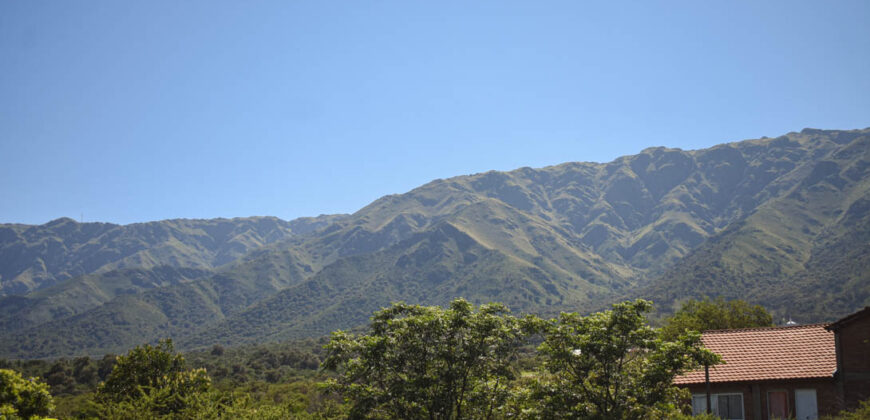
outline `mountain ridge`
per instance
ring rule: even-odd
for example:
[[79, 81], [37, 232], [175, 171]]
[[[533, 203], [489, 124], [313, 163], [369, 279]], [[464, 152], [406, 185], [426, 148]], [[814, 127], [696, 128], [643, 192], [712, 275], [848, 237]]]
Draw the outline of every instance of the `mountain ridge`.
[[164, 265], [203, 269], [213, 269], [236, 260], [247, 252], [264, 245], [288, 239], [293, 235], [310, 233], [332, 220], [340, 219], [343, 215], [323, 215], [317, 218], [302, 218], [287, 222], [272, 216], [225, 219], [177, 219], [122, 225], [94, 222], [80, 223], [70, 218], [59, 218], [42, 225], [0, 224], [0, 295], [29, 293], [78, 276], [126, 268], [146, 268]]
[[[665, 312], [685, 298], [717, 295], [745, 298], [768, 306], [777, 316], [790, 311], [790, 302], [802, 302], [806, 320], [825, 320], [870, 303], [870, 250], [865, 243], [870, 234], [870, 130], [804, 130], [777, 137], [747, 140], [694, 150], [654, 147], [604, 163], [570, 162], [537, 169], [521, 168], [507, 172], [494, 171], [435, 180], [407, 192], [381, 197], [353, 214], [324, 220], [311, 231], [248, 249], [245, 255], [200, 277], [124, 295], [78, 313], [14, 332], [0, 329], [8, 344], [0, 344], [0, 355], [64, 355], [110, 351], [137, 344], [128, 332], [134, 323], [146, 342], [171, 334], [184, 347], [281, 340], [319, 334], [364, 323], [371, 311], [394, 300], [440, 305], [459, 295], [475, 301], [501, 300], [521, 312], [552, 313], [559, 310], [592, 311], [621, 298], [652, 297]], [[58, 339], [58, 331], [76, 331], [75, 337]], [[83, 338], [89, 330], [100, 338]]]

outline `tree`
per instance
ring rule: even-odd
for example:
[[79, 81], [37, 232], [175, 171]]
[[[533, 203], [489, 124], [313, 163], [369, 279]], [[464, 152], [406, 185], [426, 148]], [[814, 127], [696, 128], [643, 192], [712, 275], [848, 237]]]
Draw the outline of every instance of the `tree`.
[[516, 375], [511, 365], [525, 336], [520, 320], [510, 315], [506, 307], [500, 304], [481, 305], [477, 310], [467, 301], [459, 299], [452, 301], [448, 309], [401, 304], [395, 304], [374, 314], [368, 334], [356, 336], [340, 331], [334, 332], [326, 348], [327, 354], [322, 367], [339, 372], [338, 378], [327, 382], [327, 388], [342, 395], [351, 403], [350, 418], [456, 419], [465, 418], [494, 418], [503, 407], [509, 395], [509, 385]]
[[224, 347], [218, 344], [216, 344], [212, 346], [211, 355], [215, 356], [219, 356], [218, 357], [223, 355], [225, 351]]
[[97, 374], [100, 380], [106, 380], [112, 371], [117, 360], [117, 356], [113, 354], [107, 354], [97, 362]]
[[50, 415], [54, 408], [53, 401], [47, 385], [34, 378], [25, 379], [17, 372], [5, 369], [0, 369], [0, 418], [22, 418], [27, 419]]
[[75, 384], [75, 380], [69, 367], [68, 361], [64, 359], [60, 359], [54, 363], [44, 375], [44, 378], [46, 382], [51, 388], [55, 395], [70, 393], [73, 389]]
[[652, 307], [651, 301], [637, 300], [612, 305], [612, 310], [583, 317], [575, 313], [563, 313], [556, 319], [542, 322], [544, 341], [538, 349], [543, 361], [544, 370], [532, 386], [527, 414], [536, 418], [626, 419], [666, 418], [678, 413], [683, 392], [672, 384], [674, 376], [705, 363], [714, 364], [719, 360], [716, 355], [702, 348], [699, 333], [690, 332], [673, 341], [666, 341], [659, 337], [658, 332], [647, 325], [645, 315]]
[[[181, 411], [186, 407], [189, 399], [210, 389], [210, 379], [203, 369], [188, 370], [183, 355], [175, 354], [171, 340], [167, 339], [156, 346], [145, 345], [134, 348], [127, 355], [118, 357], [113, 369], [104, 383], [98, 386], [96, 400], [101, 403], [111, 412], [117, 412], [119, 407], [135, 407], [138, 411], [147, 410], [159, 415]], [[147, 402], [143, 408], [143, 401]]]
[[674, 339], [686, 331], [694, 331], [703, 332], [709, 330], [773, 326], [772, 316], [765, 308], [759, 305], [752, 305], [742, 300], [725, 301], [721, 296], [715, 300], [706, 299], [702, 300], [687, 300], [674, 315], [666, 319], [661, 332], [666, 339]]
[[90, 385], [91, 386], [96, 385], [97, 379], [97, 369], [89, 357], [79, 357], [73, 360], [73, 374], [76, 382], [80, 384]]

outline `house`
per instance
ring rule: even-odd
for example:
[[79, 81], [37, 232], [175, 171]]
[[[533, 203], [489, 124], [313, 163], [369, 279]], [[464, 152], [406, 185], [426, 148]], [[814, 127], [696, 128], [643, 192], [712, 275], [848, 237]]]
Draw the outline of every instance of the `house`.
[[834, 414], [842, 410], [856, 407], [860, 401], [870, 398], [870, 306], [830, 324], [820, 324], [708, 331], [702, 334], [702, 341], [708, 349], [720, 355], [726, 363], [687, 373], [676, 378], [675, 384], [688, 388], [692, 394], [692, 407], [695, 414], [706, 412], [708, 396], [713, 413], [724, 419], [763, 420], [783, 418], [816, 419], [821, 415]]
[[843, 318], [826, 327], [835, 334], [835, 348], [837, 363], [837, 373], [835, 379], [838, 397], [843, 401], [845, 409], [855, 409], [859, 402], [870, 398], [870, 307], [865, 307], [863, 310]]

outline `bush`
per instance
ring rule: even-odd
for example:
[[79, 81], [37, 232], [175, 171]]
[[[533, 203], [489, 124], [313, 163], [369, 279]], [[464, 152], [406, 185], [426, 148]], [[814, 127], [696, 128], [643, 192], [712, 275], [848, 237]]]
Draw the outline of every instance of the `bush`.
[[822, 420], [863, 420], [870, 419], [870, 400], [866, 400], [860, 403], [859, 407], [852, 411], [844, 411], [835, 416], [827, 416], [822, 418]]

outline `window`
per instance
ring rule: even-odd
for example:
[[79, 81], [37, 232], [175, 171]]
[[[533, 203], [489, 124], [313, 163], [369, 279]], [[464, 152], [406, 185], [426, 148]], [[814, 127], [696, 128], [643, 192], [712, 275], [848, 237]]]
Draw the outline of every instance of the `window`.
[[[721, 393], [719, 394], [711, 394], [711, 402], [713, 414], [723, 419], [732, 420], [744, 420], [743, 394], [737, 393]], [[692, 398], [692, 406], [694, 415], [706, 413], [706, 394], [694, 394]]]
[[718, 409], [717, 415], [724, 419], [743, 419], [743, 394], [720, 394], [717, 401]]
[[[694, 394], [692, 398], [693, 415], [697, 415], [706, 413], [706, 394]], [[713, 397], [711, 394], [711, 400]]]

